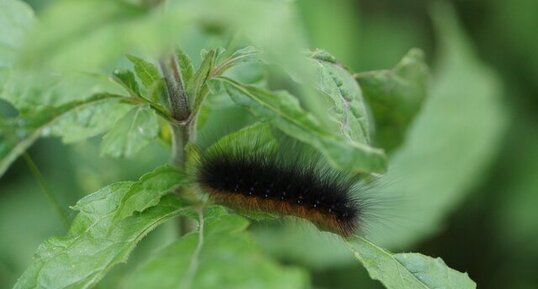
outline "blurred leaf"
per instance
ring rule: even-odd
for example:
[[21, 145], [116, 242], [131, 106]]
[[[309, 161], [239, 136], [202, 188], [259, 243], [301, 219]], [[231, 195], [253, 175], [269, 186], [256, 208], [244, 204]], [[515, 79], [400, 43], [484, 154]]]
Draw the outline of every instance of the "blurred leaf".
[[[113, 221], [114, 215], [120, 210], [126, 210], [125, 206], [133, 205], [121, 202], [127, 192], [142, 181], [137, 182], [121, 182], [113, 184], [85, 197], [78, 202], [74, 208], [80, 212], [75, 219], [66, 237], [55, 237], [46, 241], [38, 248], [34, 261], [20, 278], [14, 288], [89, 288], [96, 284], [114, 265], [126, 261], [129, 254], [143, 237], [161, 223], [188, 210], [175, 196], [171, 195], [163, 198], [159, 204], [140, 213], [119, 221]], [[158, 191], [163, 188], [153, 187]]]
[[22, 1], [14, 0], [0, 0], [0, 83], [0, 93], [4, 85], [4, 79], [13, 63], [14, 62], [16, 53], [21, 47], [22, 42], [27, 32], [34, 23], [34, 14], [31, 8], [27, 4]]
[[23, 48], [25, 39], [34, 22], [34, 14], [30, 7], [21, 1], [13, 0], [0, 0], [0, 21], [0, 97], [6, 99], [21, 111], [35, 111], [52, 106], [59, 106], [75, 100], [86, 100], [98, 93], [108, 92], [113, 93], [119, 92], [118, 88], [105, 77], [85, 73], [75, 72], [64, 74], [48, 71], [43, 71], [37, 67], [33, 69], [22, 69], [15, 66], [18, 52]]
[[368, 271], [372, 279], [378, 280], [388, 289], [444, 288], [462, 289], [471, 288], [476, 288], [476, 284], [471, 280], [467, 274], [459, 272], [450, 268], [439, 258], [434, 259], [417, 253], [407, 253], [393, 254], [385, 250], [362, 238], [357, 238], [355, 242], [350, 247], [356, 257]]
[[123, 70], [116, 70], [113, 72], [113, 76], [114, 80], [124, 87], [124, 89], [128, 92], [130, 96], [136, 97], [141, 95], [140, 92], [137, 81], [136, 81], [134, 73], [132, 71], [125, 69], [121, 69]]
[[[360, 44], [361, 40], [361, 26], [365, 25], [362, 20], [358, 12], [356, 1], [352, 0], [329, 1], [321, 0], [303, 0], [297, 2], [304, 20], [306, 26], [309, 39], [312, 47], [320, 47], [328, 51], [346, 64], [351, 65], [357, 60], [358, 54], [364, 53]], [[331, 10], [331, 14], [326, 12]], [[333, 16], [338, 14], [338, 18]]]
[[60, 106], [75, 101], [82, 101], [90, 99], [93, 95], [102, 93], [119, 94], [124, 93], [121, 87], [104, 76], [85, 73], [71, 73], [63, 75], [57, 73], [47, 72], [36, 70], [29, 71], [25, 70], [12, 70], [8, 76], [4, 89], [0, 97], [5, 99], [11, 103], [22, 112], [33, 112], [53, 106]]
[[137, 75], [147, 89], [148, 89], [157, 81], [161, 78], [160, 74], [158, 70], [155, 65], [140, 58], [133, 55], [127, 55], [127, 58], [134, 64], [134, 68]]
[[156, 283], [160, 289], [177, 288], [185, 289], [189, 288], [206, 289], [214, 288], [231, 289], [251, 288], [286, 289], [307, 288], [308, 278], [304, 272], [296, 268], [279, 266], [261, 253], [253, 240], [244, 229], [249, 225], [245, 219], [235, 215], [226, 214], [223, 208], [213, 207], [205, 210], [199, 217], [199, 229], [189, 234], [161, 250], [153, 257], [131, 274], [124, 284], [123, 288], [154, 288]]
[[201, 0], [175, 1], [169, 2], [164, 9], [145, 9], [120, 1], [94, 0], [81, 0], [79, 1], [55, 1], [42, 14], [42, 20], [39, 26], [30, 36], [32, 42], [22, 52], [22, 61], [26, 64], [36, 65], [49, 64], [56, 68], [75, 70], [83, 69], [94, 70], [102, 68], [130, 51], [138, 51], [143, 54], [158, 57], [162, 52], [174, 46], [178, 41], [182, 41], [186, 31], [194, 25], [215, 27], [220, 31], [237, 31], [247, 36], [256, 45], [265, 49], [267, 56], [288, 67], [298, 69], [298, 56], [304, 44], [304, 38], [300, 31], [293, 6], [285, 1]]
[[313, 52], [311, 57], [315, 60], [319, 75], [318, 85], [317, 89], [326, 96], [331, 99], [331, 106], [329, 110], [331, 120], [337, 123], [342, 135], [348, 140], [366, 144], [370, 143], [371, 126], [369, 120], [361, 90], [351, 74], [337, 63], [335, 59], [325, 51], [318, 50]]
[[386, 162], [385, 156], [382, 151], [360, 143], [341, 140], [338, 136], [325, 131], [313, 116], [302, 109], [297, 99], [291, 95], [285, 92], [274, 93], [254, 86], [244, 85], [225, 77], [217, 78], [223, 84], [231, 98], [238, 104], [247, 107], [255, 115], [260, 118], [269, 120], [271, 124], [290, 136], [315, 147], [326, 156], [333, 166], [345, 170], [365, 172], [384, 172]]
[[122, 118], [117, 122], [113, 129], [106, 134], [103, 138], [102, 147], [102, 153], [108, 155], [115, 157], [130, 157], [145, 147], [153, 139], [158, 136], [159, 126], [155, 113], [150, 109], [148, 105], [139, 105], [134, 107]]
[[388, 174], [382, 179], [379, 186], [373, 189], [378, 195], [388, 199], [398, 199], [397, 206], [389, 208], [393, 217], [390, 221], [390, 231], [384, 231], [387, 227], [372, 228], [369, 238], [387, 246], [395, 245], [404, 247], [415, 241], [431, 235], [442, 228], [440, 224], [445, 216], [461, 201], [470, 188], [481, 181], [481, 177], [497, 151], [506, 127], [506, 114], [501, 96], [503, 90], [498, 76], [477, 59], [459, 26], [450, 6], [442, 5], [435, 10], [434, 19], [439, 28], [441, 51], [437, 75], [433, 82], [431, 93], [413, 124], [403, 146], [394, 154]]
[[178, 64], [180, 69], [183, 82], [185, 83], [188, 88], [188, 85], [192, 79], [194, 74], [194, 68], [192, 62], [190, 58], [184, 51], [179, 48], [177, 50], [176, 48], [176, 53]]
[[[32, 145], [35, 140], [41, 136], [46, 136], [52, 133], [59, 135], [64, 135], [65, 141], [73, 141], [82, 139], [100, 133], [109, 128], [111, 124], [107, 118], [114, 119], [121, 115], [121, 110], [113, 106], [114, 111], [102, 110], [101, 104], [106, 103], [116, 103], [120, 100], [119, 96], [106, 94], [98, 94], [84, 101], [76, 101], [54, 108], [50, 108], [13, 119], [0, 121], [0, 175], [2, 175], [12, 162], [29, 147]], [[101, 115], [103, 112], [106, 116]]]
[[120, 220], [131, 216], [136, 212], [142, 212], [148, 208], [157, 205], [161, 197], [172, 191], [174, 187], [180, 186], [184, 184], [187, 178], [185, 174], [170, 166], [166, 165], [156, 169], [153, 171], [142, 176], [138, 182], [132, 185], [122, 198], [114, 220]]
[[358, 73], [355, 76], [360, 85], [366, 99], [373, 112], [376, 125], [375, 134], [376, 143], [390, 151], [397, 147], [404, 140], [408, 126], [418, 112], [427, 94], [428, 82], [428, 69], [424, 59], [423, 52], [417, 49], [412, 49], [393, 69]]

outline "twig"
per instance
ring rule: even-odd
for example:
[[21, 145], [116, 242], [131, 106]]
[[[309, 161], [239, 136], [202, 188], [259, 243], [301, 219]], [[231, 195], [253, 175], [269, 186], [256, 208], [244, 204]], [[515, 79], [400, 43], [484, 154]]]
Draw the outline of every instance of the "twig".
[[62, 222], [66, 231], [69, 227], [69, 219], [65, 211], [60, 207], [59, 203], [52, 193], [48, 190], [43, 176], [35, 163], [27, 152], [23, 153], [23, 157], [32, 174], [33, 174], [42, 192], [43, 192], [56, 213]]

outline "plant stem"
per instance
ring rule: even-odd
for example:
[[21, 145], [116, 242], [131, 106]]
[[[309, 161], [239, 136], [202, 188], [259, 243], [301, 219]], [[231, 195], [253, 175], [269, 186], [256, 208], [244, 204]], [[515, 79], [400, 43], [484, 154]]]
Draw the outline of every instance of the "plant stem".
[[33, 174], [39, 186], [53, 208], [62, 222], [63, 225], [66, 230], [69, 228], [69, 219], [65, 211], [62, 209], [57, 200], [47, 187], [43, 176], [35, 163], [27, 152], [23, 153], [23, 157], [32, 174]]
[[188, 99], [182, 80], [180, 71], [174, 54], [172, 53], [159, 61], [160, 66], [165, 80], [171, 111], [171, 116], [174, 121], [171, 123], [172, 131], [172, 163], [178, 167], [183, 168], [185, 163], [184, 148], [186, 144], [189, 140], [188, 121], [191, 112], [188, 103]]
[[[181, 77], [181, 72], [178, 65], [175, 54], [172, 53], [159, 61], [159, 63], [165, 80], [171, 111], [171, 116], [173, 120], [171, 123], [172, 143], [171, 161], [174, 166], [184, 169], [186, 160], [185, 155], [185, 146], [190, 140], [191, 135], [190, 130], [192, 119], [190, 119], [191, 113], [188, 101], [188, 97]], [[193, 222], [185, 217], [181, 217], [179, 221], [179, 231], [182, 236], [193, 230], [194, 226]]]
[[189, 138], [188, 135], [188, 130], [186, 126], [175, 123], [171, 123], [172, 133], [172, 142], [171, 161], [173, 165], [179, 168], [185, 168], [185, 157], [184, 148]]

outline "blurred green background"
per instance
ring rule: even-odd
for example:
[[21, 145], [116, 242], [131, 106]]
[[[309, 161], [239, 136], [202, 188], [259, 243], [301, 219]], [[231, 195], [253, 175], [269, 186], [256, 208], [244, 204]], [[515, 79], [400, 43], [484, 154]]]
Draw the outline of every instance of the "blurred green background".
[[[440, 256], [451, 268], [467, 272], [480, 288], [538, 288], [538, 275], [535, 270], [538, 263], [538, 158], [538, 40], [536, 33], [538, 29], [538, 0], [453, 0], [453, 5], [466, 36], [464, 44], [475, 50], [474, 57], [493, 72], [507, 125], [498, 128], [500, 142], [479, 148], [489, 152], [488, 160], [461, 190], [462, 201], [450, 213], [432, 236], [411, 242], [397, 249], [421, 253], [434, 257]], [[432, 17], [432, 7], [429, 1], [409, 0], [390, 1], [386, 0], [304, 0], [297, 3], [310, 46], [325, 49], [355, 71], [392, 68], [413, 46], [424, 50], [434, 78], [441, 65], [436, 59], [441, 52], [441, 42]], [[99, 140], [64, 147], [58, 139], [42, 139], [28, 151], [45, 177], [46, 184], [66, 209], [84, 195], [114, 181], [135, 178], [168, 160], [167, 150], [159, 145], [150, 146], [132, 160], [117, 160], [99, 157]], [[9, 288], [29, 263], [36, 248], [44, 239], [65, 231], [24, 161], [20, 158], [0, 180], [0, 288]], [[285, 245], [275, 248], [265, 243], [294, 241], [268, 236], [273, 233], [268, 226], [257, 226], [258, 236], [267, 251], [289, 263], [298, 263], [310, 269], [314, 288], [382, 288], [377, 282], [371, 281], [357, 262], [337, 261], [319, 260], [286, 257]], [[175, 237], [165, 225], [153, 233], [138, 249], [131, 260], [133, 264], [153, 247], [152, 243]], [[114, 278], [129, 268], [129, 264], [118, 268], [103, 282], [102, 288], [113, 288]], [[38, 13], [48, 5], [50, 1], [34, 0], [28, 1]], [[14, 113], [7, 104], [0, 102], [0, 112], [7, 116]], [[445, 181], [436, 184], [440, 188], [451, 185], [449, 173]], [[472, 115], [461, 114], [459, 118], [472, 120]], [[454, 82], [451, 86], [457, 87], [460, 83]]]

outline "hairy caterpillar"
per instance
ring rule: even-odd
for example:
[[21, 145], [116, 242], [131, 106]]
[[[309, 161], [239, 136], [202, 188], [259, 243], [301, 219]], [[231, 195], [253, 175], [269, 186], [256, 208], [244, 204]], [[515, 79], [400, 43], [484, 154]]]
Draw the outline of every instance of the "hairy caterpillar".
[[198, 184], [217, 202], [235, 208], [294, 216], [308, 220], [322, 229], [333, 232], [345, 237], [352, 235], [359, 227], [365, 203], [356, 193], [358, 179], [321, 163], [317, 157], [307, 153], [298, 153], [292, 149], [253, 149], [233, 145], [225, 147], [218, 147], [208, 152], [201, 158], [196, 177]]

